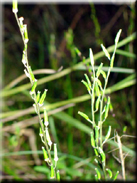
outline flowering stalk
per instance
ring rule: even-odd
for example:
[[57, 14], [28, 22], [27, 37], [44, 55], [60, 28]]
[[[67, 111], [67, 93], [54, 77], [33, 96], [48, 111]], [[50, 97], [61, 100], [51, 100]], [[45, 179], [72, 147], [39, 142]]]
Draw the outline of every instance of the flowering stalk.
[[[107, 142], [110, 136], [111, 132], [111, 126], [109, 126], [108, 131], [103, 142], [102, 137], [103, 137], [102, 130], [102, 126], [105, 121], [106, 121], [110, 107], [111, 103], [110, 102], [110, 97], [106, 98], [105, 93], [106, 88], [108, 81], [109, 76], [113, 66], [115, 55], [117, 44], [121, 33], [120, 29], [116, 36], [115, 41], [115, 46], [114, 51], [111, 58], [106, 48], [102, 45], [101, 46], [106, 56], [110, 62], [110, 66], [108, 71], [107, 74], [102, 70], [103, 63], [102, 62], [95, 73], [94, 63], [94, 59], [93, 54], [91, 48], [89, 51], [90, 58], [92, 69], [92, 75], [90, 79], [89, 78], [86, 73], [85, 75], [86, 81], [82, 80], [83, 85], [84, 84], [88, 91], [91, 97], [91, 113], [92, 119], [90, 120], [88, 116], [85, 113], [78, 111], [79, 114], [89, 122], [92, 124], [93, 128], [90, 135], [91, 135], [91, 146], [93, 147], [96, 157], [95, 161], [98, 164], [102, 171], [104, 176], [104, 179], [107, 180], [107, 173], [109, 177], [109, 179], [115, 180], [118, 175], [118, 171], [115, 176], [112, 176], [112, 172], [110, 169], [106, 168], [106, 157], [105, 153], [103, 149], [103, 145]], [[99, 180], [103, 177], [101, 177], [100, 169], [96, 168], [95, 170], [96, 172], [95, 179]], [[99, 119], [97, 123], [95, 120], [95, 114], [98, 110], [99, 114]], [[101, 74], [104, 79], [104, 88], [99, 78]], [[103, 103], [106, 101], [106, 104]], [[91, 83], [92, 80], [92, 85]]]
[[54, 145], [54, 161], [52, 160], [51, 155], [52, 141], [51, 141], [48, 129], [48, 123], [49, 125], [47, 113], [45, 107], [44, 110], [44, 122], [42, 118], [41, 119], [40, 109], [43, 105], [47, 93], [47, 89], [45, 89], [45, 90], [41, 96], [40, 95], [40, 91], [36, 91], [37, 84], [37, 80], [34, 75], [32, 70], [31, 67], [28, 62], [27, 49], [27, 44], [29, 40], [28, 38], [27, 25], [23, 23], [24, 18], [22, 17], [18, 18], [17, 11], [18, 13], [18, 5], [17, 0], [13, 0], [13, 5], [12, 10], [14, 14], [19, 27], [22, 38], [24, 44], [24, 48], [22, 56], [22, 62], [25, 68], [24, 71], [27, 77], [30, 79], [31, 85], [30, 95], [34, 102], [33, 106], [34, 106], [35, 111], [37, 114], [39, 119], [40, 127], [40, 133], [39, 133], [41, 140], [44, 145], [42, 147], [44, 158], [44, 159], [46, 162], [50, 167], [51, 171], [50, 176], [51, 174], [51, 179], [60, 180], [59, 170], [56, 170], [58, 158], [57, 153], [57, 148], [55, 143]]

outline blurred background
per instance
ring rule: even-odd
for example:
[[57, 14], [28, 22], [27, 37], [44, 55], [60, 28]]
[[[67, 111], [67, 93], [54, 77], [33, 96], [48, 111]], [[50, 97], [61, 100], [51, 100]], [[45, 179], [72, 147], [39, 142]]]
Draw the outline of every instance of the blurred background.
[[[51, 72], [61, 70], [60, 72], [77, 64], [82, 61], [82, 57], [89, 58], [89, 48], [92, 48], [94, 55], [102, 51], [100, 44], [103, 44], [106, 48], [114, 44], [115, 37], [120, 28], [123, 30], [119, 40], [125, 39], [135, 32], [135, 4], [123, 4], [119, 5], [115, 4], [52, 4], [40, 3], [30, 4], [19, 4], [18, 9], [18, 17], [24, 17], [24, 23], [27, 24], [29, 40], [28, 45], [28, 57], [32, 70], [49, 69], [45, 73], [37, 74], [35, 78], [40, 79], [53, 76], [53, 79], [38, 86], [38, 90], [48, 89], [46, 101], [45, 105], [48, 105], [50, 127], [51, 137], [53, 142], [57, 142], [60, 161], [58, 162], [62, 180], [94, 180], [94, 165], [94, 153], [90, 143], [90, 137], [87, 131], [92, 127], [82, 117], [78, 115], [78, 111], [84, 112], [91, 118], [90, 100], [79, 98], [86, 95], [87, 91], [85, 87], [81, 82], [84, 77], [84, 73], [88, 73], [86, 69], [78, 69], [63, 76], [58, 77]], [[42, 144], [39, 135], [39, 125], [38, 120], [35, 114], [31, 109], [33, 102], [29, 95], [29, 88], [16, 92], [19, 86], [23, 86], [29, 82], [28, 78], [24, 79], [19, 82], [14, 79], [19, 79], [20, 76], [24, 74], [24, 67], [21, 61], [22, 58], [23, 44], [17, 23], [13, 14], [11, 4], [3, 4], [3, 61], [2, 63], [3, 71], [2, 75], [3, 79], [3, 88], [8, 93], [3, 98], [3, 151], [5, 155], [3, 158], [3, 169], [2, 171], [3, 179], [20, 180], [40, 180], [47, 179], [49, 171], [43, 159], [41, 148]], [[114, 130], [115, 128], [120, 136], [124, 134], [135, 136], [135, 85], [128, 87], [123, 87], [123, 89], [110, 93], [113, 110], [104, 124], [103, 134], [107, 134], [108, 126], [111, 125], [113, 130], [111, 135], [114, 136]], [[135, 65], [135, 41], [131, 41], [120, 48], [121, 50], [126, 51], [126, 55], [117, 53], [115, 58], [114, 67], [121, 68], [121, 72], [112, 72], [109, 79], [108, 87], [112, 86], [133, 74]], [[135, 139], [131, 137], [121, 137], [123, 145], [127, 147], [131, 151], [125, 160], [126, 177], [130, 180], [135, 180]], [[120, 171], [119, 179], [122, 179], [121, 169], [121, 165], [113, 156], [118, 157], [118, 150], [107, 154], [107, 166], [111, 168], [114, 172]], [[105, 67], [109, 66], [108, 60], [104, 56], [94, 60], [97, 67], [102, 61]], [[105, 147], [106, 153], [114, 149], [114, 146], [107, 144]], [[81, 57], [76, 54], [75, 47], [81, 51]], [[130, 69], [126, 72], [122, 72], [122, 68]], [[67, 103], [60, 103], [65, 100]], [[85, 124], [84, 128], [81, 124]]]

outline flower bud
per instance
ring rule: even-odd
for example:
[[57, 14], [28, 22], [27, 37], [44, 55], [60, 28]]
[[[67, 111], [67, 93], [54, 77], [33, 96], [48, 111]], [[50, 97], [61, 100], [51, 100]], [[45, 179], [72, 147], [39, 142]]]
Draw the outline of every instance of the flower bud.
[[58, 162], [56, 161], [58, 161], [57, 150], [57, 146], [58, 145], [54, 144], [54, 161]]

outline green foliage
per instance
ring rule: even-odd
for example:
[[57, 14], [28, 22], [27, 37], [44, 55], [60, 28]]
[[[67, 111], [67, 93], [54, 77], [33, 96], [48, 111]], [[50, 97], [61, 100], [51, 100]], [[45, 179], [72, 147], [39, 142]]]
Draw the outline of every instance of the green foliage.
[[[3, 157], [3, 172], [12, 176], [11, 179], [29, 179], [33, 180], [50, 179], [54, 173], [51, 176], [51, 167], [45, 166], [44, 159], [47, 165], [49, 156], [44, 145], [43, 133], [41, 128], [38, 123], [38, 118], [36, 113], [40, 113], [45, 134], [50, 145], [53, 140], [59, 149], [56, 158], [56, 145], [50, 150], [51, 158], [55, 167], [57, 165], [54, 159], [58, 159], [57, 168], [61, 170], [56, 172], [57, 180], [87, 180], [102, 179], [105, 171], [107, 180], [112, 180], [121, 179], [122, 175], [120, 164], [116, 161], [119, 154], [118, 144], [118, 140], [122, 134], [135, 134], [135, 114], [134, 93], [134, 85], [136, 82], [135, 73], [133, 62], [136, 56], [133, 52], [133, 42], [136, 38], [136, 34], [133, 29], [134, 25], [134, 6], [130, 6], [132, 13], [131, 15], [129, 8], [122, 9], [119, 5], [114, 14], [110, 10], [109, 12], [113, 17], [111, 23], [111, 19], [103, 8], [103, 6], [99, 9], [97, 5], [75, 6], [76, 10], [74, 12], [72, 6], [48, 5], [44, 6], [42, 5], [27, 6], [19, 4], [19, 14], [25, 16], [25, 20], [21, 17], [19, 20], [21, 31], [24, 31], [25, 45], [22, 55], [22, 63], [18, 61], [21, 60], [22, 44], [19, 34], [14, 34], [16, 31], [16, 23], [11, 15], [11, 7], [5, 6], [4, 21], [4, 62], [5, 71], [3, 76], [4, 80], [4, 88], [0, 91], [0, 95], [4, 101], [2, 104], [3, 110], [0, 117], [3, 137], [3, 151], [1, 156]], [[135, 167], [135, 158], [134, 143], [132, 138], [125, 138], [121, 138], [123, 157], [127, 157], [125, 161], [126, 179], [134, 179], [133, 165]], [[111, 59], [111, 73], [108, 85], [104, 92], [104, 98], [102, 110], [102, 122], [103, 120], [102, 140], [103, 152], [101, 148], [95, 148], [100, 145], [100, 127], [95, 123], [99, 121], [100, 103], [102, 96], [105, 82], [110, 66], [108, 67]], [[113, 43], [115, 33], [117, 32], [119, 26], [123, 29], [121, 38], [116, 47]], [[90, 101], [94, 103], [95, 120], [91, 120], [91, 114]], [[91, 101], [91, 91], [93, 88], [94, 75], [92, 71], [94, 64], [95, 79], [93, 95], [95, 99]], [[115, 136], [115, 141], [111, 138], [115, 128], [120, 136]], [[26, 51], [31, 62], [31, 67], [27, 66], [27, 58]], [[118, 14], [122, 13], [116, 26], [114, 25]], [[65, 12], [70, 11], [69, 20], [64, 16]], [[23, 69], [22, 64], [25, 66], [25, 74], [21, 75]], [[89, 57], [88, 56], [88, 47], [92, 47]], [[123, 27], [129, 25], [128, 18], [131, 23], [127, 30]], [[106, 169], [102, 171], [102, 164], [106, 165]], [[16, 5], [13, 11], [18, 12], [18, 8]], [[35, 100], [34, 106], [30, 107], [32, 104], [32, 99]], [[114, 56], [113, 52], [115, 49], [115, 62], [113, 63]], [[102, 45], [113, 45], [107, 48]], [[83, 80], [83, 72], [87, 74]], [[39, 112], [37, 105], [40, 101]], [[94, 131], [90, 127], [94, 124]], [[49, 91], [44, 91], [46, 86]], [[100, 43], [103, 51], [100, 51]], [[89, 94], [85, 94], [87, 88]], [[23, 22], [28, 23], [25, 26]], [[69, 26], [70, 20], [72, 24]], [[93, 56], [92, 49], [95, 54]], [[101, 16], [102, 11], [104, 16]], [[94, 146], [92, 149], [91, 144]]]
[[[112, 180], [116, 180], [118, 174], [117, 172], [114, 178], [111, 169], [106, 168], [106, 155], [103, 148], [104, 143], [106, 143], [109, 139], [111, 132], [111, 127], [110, 125], [104, 141], [102, 139], [103, 134], [102, 133], [103, 129], [103, 125], [107, 118], [110, 107], [110, 97], [108, 96], [106, 105], [105, 103], [104, 105], [104, 98], [106, 102], [105, 92], [111, 70], [113, 67], [116, 49], [119, 39], [121, 33], [120, 29], [116, 36], [115, 41], [115, 46], [114, 51], [111, 58], [110, 59], [110, 55], [107, 50], [103, 45], [101, 45], [106, 57], [110, 60], [110, 66], [106, 75], [102, 69], [103, 63], [101, 63], [96, 72], [95, 74], [94, 63], [94, 59], [93, 54], [91, 48], [90, 51], [90, 57], [92, 69], [92, 75], [91, 80], [92, 78], [92, 85], [88, 77], [85, 73], [85, 75], [87, 82], [86, 82], [82, 80], [83, 83], [87, 89], [91, 97], [91, 121], [89, 118], [85, 113], [79, 111], [78, 113], [84, 118], [92, 123], [93, 127], [92, 125], [93, 130], [91, 132], [91, 146], [93, 147], [96, 157], [96, 162], [103, 172], [103, 178], [98, 168], [95, 168], [96, 173], [95, 178], [97, 180], [105, 179], [106, 180], [112, 178]], [[104, 78], [105, 82], [104, 83], [104, 88], [100, 80], [98, 79], [100, 75], [101, 71], [102, 71]], [[98, 110], [99, 112], [99, 118], [97, 122], [95, 119], [95, 114]], [[109, 174], [109, 177], [107, 177], [106, 170]], [[96, 100], [96, 96], [98, 97]], [[123, 164], [122, 169], [124, 166]], [[125, 175], [124, 178], [125, 180]]]

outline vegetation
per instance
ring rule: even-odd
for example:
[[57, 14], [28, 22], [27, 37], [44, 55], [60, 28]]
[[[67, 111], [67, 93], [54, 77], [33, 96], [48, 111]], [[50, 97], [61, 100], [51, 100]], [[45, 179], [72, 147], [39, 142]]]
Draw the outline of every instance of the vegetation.
[[[14, 1], [13, 11], [17, 21], [4, 25], [9, 27], [11, 36], [9, 40], [5, 32], [5, 47], [4, 51], [5, 59], [4, 86], [0, 93], [4, 101], [3, 110], [1, 114], [1, 122], [3, 137], [3, 150], [2, 154], [3, 162], [3, 179], [30, 180], [50, 179], [51, 178], [65, 180], [101, 180], [117, 179], [132, 180], [136, 177], [134, 173], [135, 161], [134, 141], [135, 133], [135, 109], [134, 94], [135, 74], [133, 69], [135, 56], [133, 49], [133, 41], [136, 37], [136, 33], [134, 33], [134, 23], [135, 11], [134, 4], [127, 6], [122, 5], [102, 31], [101, 18], [98, 18], [96, 11], [102, 7], [93, 4], [81, 6], [69, 27], [60, 36], [61, 26], [57, 27], [56, 19], [61, 20], [60, 9], [65, 14], [65, 8], [70, 8], [73, 14], [73, 8], [69, 5], [48, 5], [43, 6], [29, 5], [19, 5], [19, 10], [18, 14], [26, 16], [18, 19], [16, 1]], [[86, 32], [87, 27], [80, 17], [85, 14], [87, 9], [90, 14], [85, 21], [96, 28], [92, 33]], [[115, 24], [116, 29], [112, 30], [117, 19], [125, 9], [123, 16], [124, 23]], [[24, 45], [22, 49], [20, 35], [15, 28], [18, 22]], [[75, 27], [78, 23], [82, 22], [80, 31]], [[124, 24], [131, 24], [127, 30], [124, 29]], [[24, 64], [26, 74], [22, 74]], [[6, 6], [7, 10], [11, 11], [11, 7]], [[29, 16], [31, 10], [34, 16]], [[42, 13], [43, 23], [40, 18]], [[34, 15], [38, 11], [38, 17]], [[33, 23], [28, 21], [35, 19]], [[103, 51], [100, 51], [100, 43]], [[22, 55], [22, 63], [19, 62]], [[43, 161], [43, 153], [46, 162]], [[22, 13], [25, 8], [26, 14]], [[86, 79], [84, 82], [83, 73]], [[104, 36], [108, 34], [108, 39]], [[89, 94], [85, 94], [87, 89]], [[32, 107], [32, 101], [34, 101], [34, 105]], [[46, 146], [41, 149], [42, 145]], [[93, 33], [95, 37], [91, 37]], [[9, 44], [13, 44], [12, 48]]]

